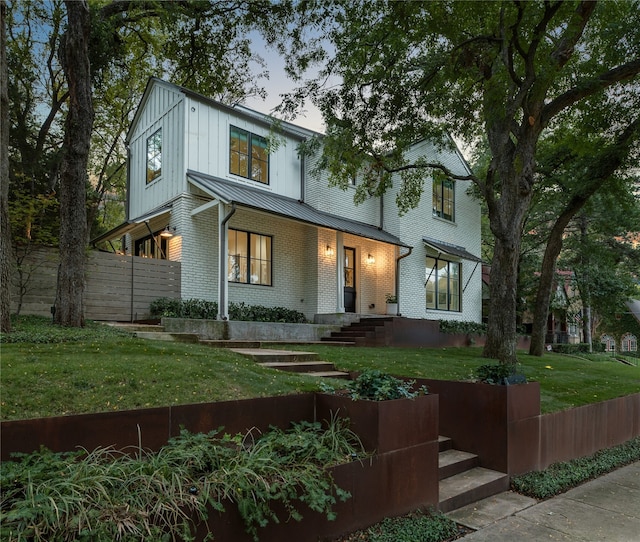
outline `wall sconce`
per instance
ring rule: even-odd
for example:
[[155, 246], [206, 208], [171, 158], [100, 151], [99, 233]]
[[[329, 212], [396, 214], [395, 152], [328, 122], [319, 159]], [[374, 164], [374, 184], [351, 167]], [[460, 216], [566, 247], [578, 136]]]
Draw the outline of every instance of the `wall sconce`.
[[159, 235], [163, 238], [170, 238], [174, 236], [175, 234], [176, 229], [177, 228], [173, 227], [172, 228], [167, 225], [164, 230], [161, 231]]
[[369, 253], [366, 260], [366, 263], [370, 265], [375, 263], [375, 259], [373, 255]]
[[326, 248], [325, 252], [326, 256], [333, 256], [334, 254], [334, 249], [329, 245], [327, 245]]

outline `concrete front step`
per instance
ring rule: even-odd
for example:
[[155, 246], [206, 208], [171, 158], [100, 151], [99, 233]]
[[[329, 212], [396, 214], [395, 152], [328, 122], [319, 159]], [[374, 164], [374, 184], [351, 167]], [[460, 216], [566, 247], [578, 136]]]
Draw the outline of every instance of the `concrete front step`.
[[509, 478], [507, 474], [480, 467], [476, 467], [462, 473], [441, 480], [439, 484], [439, 510], [445, 513], [509, 489]]
[[476, 454], [453, 449], [450, 449], [439, 452], [439, 481], [471, 469], [479, 465], [479, 460]]
[[305, 373], [318, 372], [335, 371], [335, 368], [333, 364], [329, 362], [317, 361], [300, 361], [290, 362], [262, 362], [258, 365], [269, 368], [292, 372], [300, 372]]
[[290, 363], [295, 362], [319, 361], [319, 355], [314, 352], [303, 352], [284, 350], [253, 348], [232, 348], [231, 350], [257, 362], [264, 363], [269, 362], [273, 363], [278, 362], [286, 362]]
[[160, 331], [135, 331], [134, 336], [144, 339], [179, 342], [190, 343], [199, 343], [199, 338], [197, 334], [187, 333], [175, 333]]

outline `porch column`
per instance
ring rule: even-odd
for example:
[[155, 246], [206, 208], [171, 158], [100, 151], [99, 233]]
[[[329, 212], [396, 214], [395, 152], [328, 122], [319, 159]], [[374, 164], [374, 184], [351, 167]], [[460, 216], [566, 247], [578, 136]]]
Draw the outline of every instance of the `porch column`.
[[341, 313], [345, 313], [344, 298], [344, 244], [343, 233], [338, 231], [336, 234], [336, 266], [337, 288], [337, 297], [336, 295], [337, 303], [336, 312]]
[[228, 285], [227, 256], [228, 234], [228, 222], [236, 210], [235, 205], [228, 205], [221, 202], [218, 208], [218, 258], [219, 262], [218, 293], [218, 320], [228, 320]]

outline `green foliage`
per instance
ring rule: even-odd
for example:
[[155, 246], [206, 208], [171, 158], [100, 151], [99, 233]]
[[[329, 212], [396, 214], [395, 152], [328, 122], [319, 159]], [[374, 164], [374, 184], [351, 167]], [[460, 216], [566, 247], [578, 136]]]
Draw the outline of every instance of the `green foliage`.
[[640, 459], [640, 436], [625, 443], [608, 449], [601, 450], [590, 456], [569, 461], [556, 463], [542, 471], [532, 472], [512, 478], [511, 485], [514, 491], [539, 499], [546, 499], [566, 491], [584, 482], [620, 467]]
[[515, 366], [503, 364], [485, 364], [480, 366], [476, 370], [476, 377], [482, 382], [497, 385], [505, 385], [515, 383], [525, 383], [526, 379], [523, 374], [518, 372]]
[[[160, 298], [153, 301], [150, 305], [151, 316], [156, 318], [161, 317], [189, 318], [202, 319], [216, 319], [218, 311], [217, 302], [194, 299], [180, 300], [182, 299]], [[273, 322], [296, 323], [308, 323], [306, 317], [301, 312], [283, 307], [266, 307], [258, 305], [249, 305], [241, 303], [229, 303], [229, 319], [239, 321]]]
[[[589, 353], [589, 343], [567, 344], [561, 343], [563, 344], [553, 344], [552, 348], [554, 352], [565, 354], [580, 354]], [[604, 344], [598, 342], [594, 342], [592, 346], [593, 346], [593, 352], [604, 352]]]
[[391, 400], [405, 398], [414, 398], [420, 395], [425, 395], [429, 392], [424, 385], [417, 390], [413, 390], [415, 381], [405, 381], [374, 369], [369, 369], [364, 371], [354, 380], [350, 381], [347, 385], [351, 398], [355, 400], [360, 399], [379, 401]]
[[439, 512], [420, 512], [393, 518], [387, 518], [363, 531], [358, 532], [341, 539], [340, 542], [356, 542], [364, 540], [368, 542], [440, 542], [456, 538], [459, 533], [458, 527], [454, 521]]
[[156, 454], [134, 449], [128, 455], [110, 448], [70, 454], [55, 454], [46, 450], [17, 457], [15, 461], [3, 464], [1, 479], [3, 490], [1, 536], [9, 542], [24, 540], [53, 542], [78, 539], [98, 542], [118, 540], [193, 540], [194, 523], [207, 519], [207, 505], [220, 512], [232, 502], [237, 505], [248, 532], [257, 540], [258, 529], [271, 521], [278, 522], [282, 520], [274, 509], [275, 502], [281, 504], [290, 518], [302, 520], [301, 505], [334, 519], [332, 508], [338, 499], [346, 500], [350, 495], [336, 485], [326, 467], [344, 462], [363, 452], [358, 439], [348, 428], [348, 419], [334, 418], [325, 429], [318, 423], [293, 423], [290, 432], [274, 428], [263, 435], [218, 435], [218, 430], [205, 434], [193, 434], [183, 430]]
[[398, 302], [398, 299], [396, 295], [389, 293], [388, 292], [385, 296], [385, 302], [388, 303], [393, 304]]
[[439, 322], [439, 328], [442, 333], [457, 334], [471, 334], [482, 335], [486, 334], [486, 324], [469, 321], [441, 320]]

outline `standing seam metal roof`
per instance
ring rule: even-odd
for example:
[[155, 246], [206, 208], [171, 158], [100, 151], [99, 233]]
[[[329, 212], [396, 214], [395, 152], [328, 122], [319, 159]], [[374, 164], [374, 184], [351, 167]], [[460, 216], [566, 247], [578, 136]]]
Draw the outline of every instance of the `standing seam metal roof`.
[[355, 221], [320, 211], [301, 201], [275, 194], [259, 189], [245, 186], [222, 179], [189, 170], [186, 174], [190, 182], [213, 197], [227, 204], [232, 203], [306, 223], [315, 225], [398, 246], [407, 247], [399, 238], [375, 226]]

